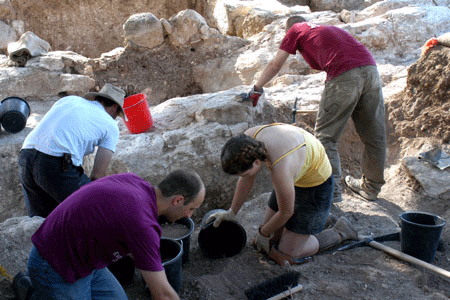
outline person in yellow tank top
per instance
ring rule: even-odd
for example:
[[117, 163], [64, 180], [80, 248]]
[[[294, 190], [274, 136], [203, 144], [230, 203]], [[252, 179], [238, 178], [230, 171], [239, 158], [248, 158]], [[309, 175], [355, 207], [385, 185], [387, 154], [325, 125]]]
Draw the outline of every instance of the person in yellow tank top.
[[250, 194], [254, 184], [256, 175], [263, 167], [267, 167], [271, 173], [273, 189], [263, 219], [253, 243], [258, 250], [282, 265], [287, 263], [292, 264], [303, 262], [302, 258], [313, 255], [320, 251], [326, 250], [348, 239], [357, 239], [359, 234], [351, 228], [347, 219], [343, 217], [337, 219], [330, 214], [334, 183], [330, 164], [324, 148], [318, 139], [308, 132], [296, 126], [286, 124], [276, 123], [267, 125], [253, 127], [248, 129], [243, 134], [230, 138], [222, 148], [221, 157], [222, 168], [227, 174], [239, 176], [231, 206], [228, 211], [220, 211], [211, 215], [207, 221], [215, 219], [214, 226], [218, 227], [223, 220], [233, 220]]

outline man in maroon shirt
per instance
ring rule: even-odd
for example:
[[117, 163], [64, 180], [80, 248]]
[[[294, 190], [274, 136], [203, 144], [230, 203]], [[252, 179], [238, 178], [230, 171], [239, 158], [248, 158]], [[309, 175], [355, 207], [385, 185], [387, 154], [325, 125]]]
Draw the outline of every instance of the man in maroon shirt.
[[151, 293], [153, 299], [166, 299], [179, 300], [178, 296], [174, 289], [170, 286], [163, 267], [160, 252], [161, 228], [157, 220], [158, 216], [165, 216], [171, 223], [183, 217], [191, 217], [193, 213], [204, 202], [205, 188], [199, 175], [192, 170], [175, 170], [167, 175], [156, 187], [134, 174], [128, 173], [107, 176], [85, 185], [71, 195], [54, 209], [32, 237], [33, 246], [28, 262], [28, 273], [34, 288], [33, 300], [86, 299], [127, 299], [124, 291], [107, 267], [111, 263], [129, 254], [133, 255], [135, 265], [140, 271]]
[[335, 182], [333, 202], [342, 201], [342, 189], [340, 183], [342, 174], [337, 146], [338, 141], [348, 120], [352, 118], [354, 122], [355, 128], [364, 145], [364, 150], [361, 164], [362, 178], [358, 179], [346, 175], [345, 182], [350, 189], [364, 198], [371, 201], [375, 200], [384, 182], [384, 166], [386, 153], [385, 140], [385, 118], [384, 103], [380, 77], [374, 60], [370, 52], [365, 47], [349, 34], [338, 27], [319, 25], [308, 22], [301, 16], [289, 17], [286, 23], [286, 34], [276, 55], [265, 68], [248, 95], [255, 106], [263, 91], [263, 86], [277, 74], [290, 54], [295, 55], [297, 50], [301, 53], [306, 62], [314, 69], [327, 72], [325, 87], [321, 97], [315, 128], [315, 134], [324, 146], [331, 163]]

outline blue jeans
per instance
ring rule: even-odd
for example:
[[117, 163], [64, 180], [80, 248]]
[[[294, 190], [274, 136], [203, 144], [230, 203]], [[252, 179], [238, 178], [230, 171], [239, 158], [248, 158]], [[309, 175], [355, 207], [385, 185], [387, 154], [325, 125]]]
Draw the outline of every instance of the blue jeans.
[[88, 276], [80, 279], [74, 283], [69, 283], [62, 278], [51, 266], [47, 261], [42, 258], [36, 248], [33, 245], [28, 262], [28, 274], [35, 290], [30, 300], [89, 300], [93, 299], [97, 300], [128, 299], [126, 294], [119, 282], [110, 271], [106, 268], [95, 270]]
[[74, 166], [71, 163], [66, 165], [66, 171], [63, 167], [64, 160], [63, 157], [56, 157], [48, 155], [33, 149], [24, 149], [20, 151], [19, 162], [19, 173], [29, 216], [40, 216], [46, 218], [55, 207], [71, 194], [85, 184], [91, 181], [84, 173], [82, 168]]

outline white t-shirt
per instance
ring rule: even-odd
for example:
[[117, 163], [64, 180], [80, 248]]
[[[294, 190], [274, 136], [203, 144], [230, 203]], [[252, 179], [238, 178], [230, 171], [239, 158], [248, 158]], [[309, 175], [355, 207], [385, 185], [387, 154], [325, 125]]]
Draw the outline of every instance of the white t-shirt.
[[96, 101], [90, 101], [78, 96], [68, 96], [58, 100], [25, 139], [22, 149], [35, 149], [49, 155], [60, 157], [65, 153], [72, 153], [72, 163], [76, 166], [81, 166], [83, 161], [83, 157], [93, 152], [97, 145], [115, 152], [116, 146], [119, 136], [119, 130], [116, 121], [107, 113], [102, 105]]

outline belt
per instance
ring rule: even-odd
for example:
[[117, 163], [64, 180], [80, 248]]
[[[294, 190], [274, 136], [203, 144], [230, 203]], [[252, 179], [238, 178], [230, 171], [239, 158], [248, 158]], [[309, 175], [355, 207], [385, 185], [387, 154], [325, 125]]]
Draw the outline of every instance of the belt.
[[34, 153], [38, 156], [42, 156], [53, 159], [62, 161], [62, 170], [64, 171], [68, 171], [70, 165], [73, 165], [70, 153], [64, 153], [63, 156], [55, 156], [44, 153], [35, 149], [23, 149]]

